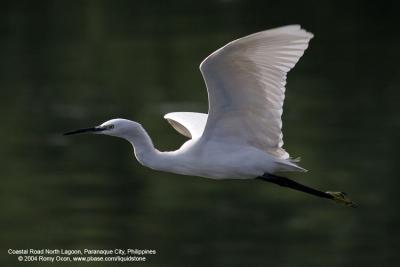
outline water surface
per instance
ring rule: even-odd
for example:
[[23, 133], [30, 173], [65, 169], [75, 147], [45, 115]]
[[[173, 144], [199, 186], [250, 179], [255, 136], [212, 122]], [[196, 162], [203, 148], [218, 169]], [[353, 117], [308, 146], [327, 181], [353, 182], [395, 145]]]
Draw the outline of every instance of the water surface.
[[[395, 20], [399, 6], [391, 2], [368, 4], [358, 0], [351, 3], [326, 2], [292, 3], [270, 1], [231, 1], [190, 2], [136, 1], [6, 1], [0, 12], [0, 104], [2, 118], [0, 136], [1, 183], [0, 194], [1, 221], [0, 261], [9, 266], [21, 265], [5, 252], [9, 248], [155, 248], [158, 254], [139, 266], [308, 266], [393, 266], [399, 259], [398, 164], [399, 100], [399, 36]], [[62, 136], [63, 131], [94, 125], [114, 117], [128, 118], [143, 123], [159, 150], [174, 150], [186, 139], [177, 134], [162, 117], [164, 113], [175, 111], [207, 112], [207, 96], [198, 66], [204, 57], [230, 40], [264, 29], [299, 22], [315, 35], [309, 49], [289, 77], [283, 118], [286, 149], [294, 156], [302, 156], [301, 165], [310, 170], [307, 174], [287, 174], [291, 178], [322, 189], [346, 191], [359, 205], [359, 209], [350, 209], [306, 195], [256, 181], [216, 181], [157, 172], [142, 167], [135, 161], [132, 149], [126, 141], [102, 136]]]

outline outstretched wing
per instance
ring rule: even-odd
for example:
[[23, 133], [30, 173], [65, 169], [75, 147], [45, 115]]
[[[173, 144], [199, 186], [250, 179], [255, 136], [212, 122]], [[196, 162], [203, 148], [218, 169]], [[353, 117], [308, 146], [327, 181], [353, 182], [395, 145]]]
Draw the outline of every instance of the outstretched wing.
[[308, 46], [309, 41], [314, 35], [301, 29], [299, 25], [292, 25], [259, 32], [231, 42], [214, 52], [201, 63], [200, 68], [208, 90], [209, 106], [209, 114], [207, 122], [202, 138], [220, 140], [227, 142], [241, 143], [259, 148], [278, 158], [285, 159], [289, 158], [289, 154], [282, 148], [283, 142], [281, 114], [282, 114], [287, 72], [293, 68]]
[[164, 116], [173, 127], [176, 130], [183, 135], [189, 138], [193, 139], [201, 137], [205, 127], [207, 120], [208, 115], [203, 113], [185, 112], [172, 112], [174, 113], [169, 113]]

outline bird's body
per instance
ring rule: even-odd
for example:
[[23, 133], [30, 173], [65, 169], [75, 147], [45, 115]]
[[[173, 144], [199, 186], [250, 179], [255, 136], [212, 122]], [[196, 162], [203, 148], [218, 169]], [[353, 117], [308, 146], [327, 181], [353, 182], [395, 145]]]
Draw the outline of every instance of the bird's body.
[[295, 167], [292, 163], [284, 160], [277, 159], [263, 151], [251, 146], [245, 146], [213, 141], [202, 140], [201, 138], [196, 140], [191, 140], [185, 143], [181, 148], [176, 151], [170, 152], [161, 152], [165, 157], [169, 159], [173, 167], [167, 166], [167, 168], [158, 170], [171, 171], [178, 174], [190, 175], [218, 179], [234, 178], [235, 179], [248, 179], [257, 177], [267, 173], [275, 173], [279, 171], [300, 169]]
[[219, 179], [248, 179], [257, 178], [319, 196], [351, 204], [337, 193], [322, 192], [299, 184], [289, 179], [273, 175], [274, 173], [282, 171], [306, 171], [292, 160], [283, 148], [282, 122], [283, 102], [285, 95], [286, 74], [292, 69], [304, 52], [313, 35], [296, 25], [292, 25], [259, 32], [230, 42], [207, 57], [199, 66], [208, 90], [209, 106], [209, 114], [188, 112], [169, 113], [165, 117], [177, 131], [190, 139], [177, 150], [169, 152], [161, 152], [154, 148], [152, 141], [144, 129], [139, 123], [123, 119], [115, 119], [108, 121], [97, 127], [79, 130], [67, 133], [94, 132], [124, 138], [133, 145], [136, 157], [141, 164], [156, 170], [188, 175]]
[[234, 178], [239, 179], [247, 179], [256, 177], [266, 173], [274, 173], [278, 171], [289, 171], [304, 170], [289, 160], [278, 159], [254, 147], [221, 142], [199, 138], [190, 140], [186, 142], [176, 151], [161, 152], [153, 148], [151, 144], [137, 144], [133, 138], [128, 137], [135, 150], [135, 154], [140, 163], [155, 170], [170, 172], [186, 175], [197, 176], [218, 179]]

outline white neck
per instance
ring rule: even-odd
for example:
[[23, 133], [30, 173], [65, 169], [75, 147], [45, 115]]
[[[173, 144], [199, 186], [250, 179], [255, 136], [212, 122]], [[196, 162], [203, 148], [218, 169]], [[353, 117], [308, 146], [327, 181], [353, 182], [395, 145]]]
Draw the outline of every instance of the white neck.
[[161, 154], [158, 150], [154, 148], [153, 142], [143, 127], [139, 126], [141, 127], [135, 129], [135, 131], [131, 131], [122, 138], [127, 139], [132, 145], [134, 149], [135, 156], [141, 164], [150, 168], [156, 169], [157, 162], [161, 159]]

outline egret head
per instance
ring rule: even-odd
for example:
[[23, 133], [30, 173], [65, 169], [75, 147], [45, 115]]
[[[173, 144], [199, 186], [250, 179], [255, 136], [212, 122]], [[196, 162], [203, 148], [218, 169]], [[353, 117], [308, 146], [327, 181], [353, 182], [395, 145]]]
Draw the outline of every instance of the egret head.
[[63, 135], [70, 135], [82, 133], [91, 133], [108, 135], [118, 137], [125, 138], [128, 136], [133, 134], [138, 131], [142, 127], [139, 123], [124, 119], [112, 119], [101, 124], [101, 125], [89, 128], [80, 129], [68, 132]]

